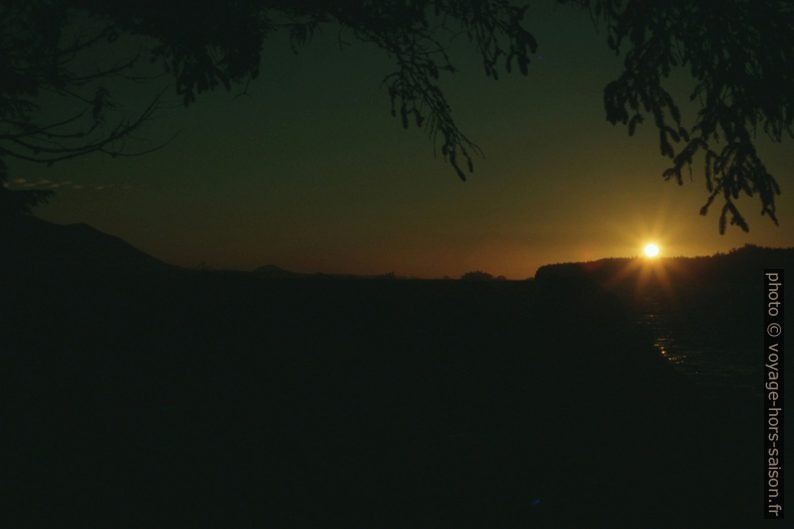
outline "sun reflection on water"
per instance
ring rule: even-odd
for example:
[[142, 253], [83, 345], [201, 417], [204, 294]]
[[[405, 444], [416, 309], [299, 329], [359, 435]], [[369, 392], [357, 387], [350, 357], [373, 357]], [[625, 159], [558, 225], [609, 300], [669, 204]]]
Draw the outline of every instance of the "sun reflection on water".
[[683, 353], [673, 353], [668, 344], [669, 340], [664, 337], [659, 337], [653, 344], [661, 356], [674, 365], [680, 365], [686, 363], [687, 355]]
[[653, 346], [659, 355], [677, 371], [686, 376], [692, 377], [700, 383], [713, 388], [728, 387], [734, 390], [741, 389], [749, 389], [755, 391], [757, 387], [748, 385], [747, 381], [752, 369], [740, 361], [736, 351], [713, 343], [700, 332], [696, 322], [689, 328], [673, 322], [669, 314], [657, 306], [649, 305], [646, 312], [640, 315], [638, 323], [648, 331], [653, 338]]

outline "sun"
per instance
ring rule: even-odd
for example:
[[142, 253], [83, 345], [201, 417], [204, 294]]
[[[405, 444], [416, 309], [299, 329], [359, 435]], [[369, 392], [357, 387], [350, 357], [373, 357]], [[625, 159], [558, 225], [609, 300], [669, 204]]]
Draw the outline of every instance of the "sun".
[[660, 253], [660, 249], [658, 245], [653, 243], [647, 243], [644, 248], [644, 252], [645, 256], [649, 258], [653, 258], [657, 257]]

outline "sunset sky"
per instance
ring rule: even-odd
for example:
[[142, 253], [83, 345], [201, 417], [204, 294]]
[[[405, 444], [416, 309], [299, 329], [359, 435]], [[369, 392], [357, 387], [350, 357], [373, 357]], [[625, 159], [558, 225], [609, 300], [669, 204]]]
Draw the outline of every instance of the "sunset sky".
[[[759, 215], [760, 202], [745, 199], [738, 203], [750, 224], [750, 234], [730, 226], [725, 236], [718, 235], [719, 200], [706, 218], [697, 214], [706, 197], [702, 166], [693, 166], [693, 180], [680, 187], [660, 176], [670, 163], [659, 154], [658, 133], [650, 122], [640, 126], [634, 137], [606, 121], [602, 99], [603, 87], [620, 73], [621, 59], [613, 56], [585, 13], [563, 7], [529, 9], [526, 26], [540, 43], [528, 76], [503, 74], [497, 82], [486, 78], [474, 52], [462, 38], [453, 44], [452, 59], [460, 71], [445, 78], [443, 84], [460, 127], [485, 152], [485, 159], [475, 159], [475, 171], [464, 183], [434, 150], [425, 130], [403, 127], [390, 116], [389, 98], [380, 80], [393, 69], [385, 55], [371, 46], [354, 42], [340, 50], [337, 32], [327, 26], [295, 56], [284, 37], [267, 40], [262, 74], [242, 97], [221, 92], [201, 97], [192, 108], [168, 110], [141, 132], [154, 141], [180, 133], [165, 149], [142, 157], [113, 159], [98, 154], [46, 167], [17, 162], [10, 165], [13, 187], [60, 185], [55, 200], [35, 212], [43, 218], [60, 223], [85, 222], [169, 263], [193, 267], [203, 263], [214, 268], [251, 269], [268, 263], [300, 272], [375, 274], [388, 272], [417, 277], [457, 276], [478, 269], [512, 278], [530, 277], [541, 264], [640, 254], [646, 242], [658, 242], [663, 255], [704, 255], [751, 243], [768, 246], [794, 246], [794, 152], [791, 142], [776, 145], [759, 137], [758, 146], [784, 191], [777, 201], [781, 227]], [[678, 93], [687, 86], [685, 75], [670, 82]]]

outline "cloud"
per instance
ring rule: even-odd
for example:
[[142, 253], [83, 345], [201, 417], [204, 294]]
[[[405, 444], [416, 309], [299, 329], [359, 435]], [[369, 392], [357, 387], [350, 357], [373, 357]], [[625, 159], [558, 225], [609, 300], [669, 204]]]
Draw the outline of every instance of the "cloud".
[[24, 177], [18, 177], [9, 182], [3, 182], [3, 187], [12, 189], [15, 188], [38, 188], [49, 189], [76, 190], [99, 191], [114, 189], [123, 189], [125, 190], [133, 188], [129, 184], [118, 182], [107, 184], [96, 185], [78, 184], [70, 180], [58, 181], [54, 181], [46, 178], [35, 180], [30, 180]]

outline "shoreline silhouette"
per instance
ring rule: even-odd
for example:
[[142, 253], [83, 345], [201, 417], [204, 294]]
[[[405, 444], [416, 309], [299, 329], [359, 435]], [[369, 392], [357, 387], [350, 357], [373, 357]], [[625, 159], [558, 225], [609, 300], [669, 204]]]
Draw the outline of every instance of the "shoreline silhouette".
[[[14, 455], [9, 472], [17, 484], [11, 499], [17, 514], [29, 520], [70, 519], [113, 526], [210, 524], [220, 526], [365, 525], [453, 527], [524, 523], [545, 527], [618, 524], [642, 518], [644, 527], [750, 523], [758, 517], [755, 496], [760, 489], [760, 451], [755, 449], [760, 413], [757, 398], [739, 386], [703, 384], [660, 353], [654, 329], [637, 323], [647, 304], [634, 287], [641, 272], [610, 282], [630, 260], [543, 267], [533, 281], [468, 281], [274, 277], [255, 272], [200, 272], [163, 265], [117, 239], [74, 226], [74, 237], [48, 251], [44, 231], [4, 259], [3, 317], [11, 331], [5, 337], [9, 438]], [[720, 351], [723, 364], [753, 364], [753, 347], [734, 358], [724, 352], [752, 344], [758, 266], [791, 258], [792, 251], [748, 247], [723, 256], [678, 260], [690, 264], [667, 277], [684, 295], [667, 297], [662, 283], [650, 290], [681, 321], [693, 318], [704, 329], [718, 325], [706, 340]], [[760, 380], [753, 370], [733, 380]]]

